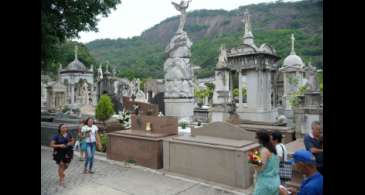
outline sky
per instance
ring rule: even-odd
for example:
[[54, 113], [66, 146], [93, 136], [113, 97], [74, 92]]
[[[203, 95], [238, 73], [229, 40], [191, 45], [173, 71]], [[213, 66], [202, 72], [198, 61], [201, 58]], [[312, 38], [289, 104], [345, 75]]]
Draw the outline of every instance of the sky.
[[[170, 2], [173, 1], [179, 3], [181, 0], [121, 0], [123, 3], [117, 5], [116, 10], [112, 10], [108, 17], [104, 17], [98, 16], [100, 19], [97, 26], [99, 32], [80, 32], [79, 34], [80, 38], [74, 40], [85, 43], [98, 39], [104, 39], [108, 38], [112, 39], [123, 38], [130, 38], [134, 36], [139, 36], [144, 31], [163, 21], [166, 18], [179, 15], [179, 13]], [[244, 5], [254, 4], [266, 2], [274, 2], [274, 0], [192, 0], [189, 6], [188, 11], [203, 9], [217, 9], [232, 10]], [[284, 2], [293, 1], [299, 1], [297, 0], [284, 0]]]

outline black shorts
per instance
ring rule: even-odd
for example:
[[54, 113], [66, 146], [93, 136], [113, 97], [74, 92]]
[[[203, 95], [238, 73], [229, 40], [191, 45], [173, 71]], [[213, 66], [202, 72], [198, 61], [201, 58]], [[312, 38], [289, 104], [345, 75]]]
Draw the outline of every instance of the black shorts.
[[73, 157], [73, 149], [69, 147], [68, 148], [62, 149], [54, 150], [53, 155], [53, 160], [55, 160], [57, 164], [60, 164], [60, 162], [66, 163], [66, 164], [70, 163]]

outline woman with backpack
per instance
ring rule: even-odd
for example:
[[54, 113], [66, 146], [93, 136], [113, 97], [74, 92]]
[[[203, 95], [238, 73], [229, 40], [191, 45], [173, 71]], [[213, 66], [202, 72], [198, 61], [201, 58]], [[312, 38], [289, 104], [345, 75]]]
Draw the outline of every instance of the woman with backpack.
[[282, 133], [279, 131], [273, 131], [271, 135], [272, 138], [272, 142], [275, 146], [277, 153], [278, 158], [279, 156], [280, 162], [279, 174], [280, 176], [281, 184], [285, 184], [285, 182], [290, 180], [292, 175], [292, 171], [290, 163], [288, 163], [288, 154], [287, 150], [285, 146], [282, 142]]

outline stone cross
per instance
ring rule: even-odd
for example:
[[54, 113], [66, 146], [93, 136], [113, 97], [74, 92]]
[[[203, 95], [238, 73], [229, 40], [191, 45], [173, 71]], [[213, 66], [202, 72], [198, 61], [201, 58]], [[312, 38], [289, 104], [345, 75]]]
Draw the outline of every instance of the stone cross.
[[245, 25], [243, 40], [244, 45], [245, 44], [254, 45], [254, 41], [253, 38], [254, 38], [252, 33], [251, 24], [250, 15], [248, 11], [248, 9], [246, 9], [244, 13], [244, 16], [242, 21]]
[[291, 43], [292, 41], [291, 47], [291, 51], [290, 55], [296, 55], [294, 48], [294, 44], [295, 40], [294, 34], [291, 34]]
[[247, 8], [244, 13], [244, 19], [243, 17], [242, 21], [245, 25], [245, 35], [251, 32], [251, 29], [250, 16]]
[[79, 58], [78, 57], [78, 52], [77, 54], [78, 50], [78, 46], [76, 44], [75, 47], [75, 59]]
[[56, 79], [60, 80], [61, 78], [60, 73], [61, 75], [62, 68], [62, 64], [61, 63], [59, 64], [58, 75], [57, 74], [58, 78]]

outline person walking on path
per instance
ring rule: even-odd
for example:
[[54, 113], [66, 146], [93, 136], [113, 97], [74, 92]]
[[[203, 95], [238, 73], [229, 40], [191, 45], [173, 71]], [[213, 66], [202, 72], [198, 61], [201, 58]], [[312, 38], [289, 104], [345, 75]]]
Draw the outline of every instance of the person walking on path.
[[51, 147], [54, 148], [53, 154], [53, 158], [59, 166], [58, 171], [59, 179], [59, 185], [64, 186], [65, 171], [67, 168], [73, 157], [73, 146], [75, 141], [72, 137], [67, 128], [64, 124], [60, 124], [58, 128], [58, 134], [53, 136], [52, 140], [50, 144]]
[[265, 130], [261, 130], [257, 132], [256, 137], [261, 146], [260, 153], [262, 161], [262, 165], [254, 165], [257, 172], [256, 182], [255, 189], [252, 195], [279, 195], [280, 178], [279, 175], [279, 159], [275, 147], [271, 141], [270, 134]]
[[98, 128], [94, 123], [93, 119], [90, 117], [85, 120], [85, 121], [84, 125], [81, 130], [81, 137], [86, 143], [86, 153], [85, 157], [84, 172], [82, 173], [88, 173], [93, 174], [94, 172], [92, 171], [93, 165], [94, 156], [96, 148], [96, 145], [100, 150], [101, 148], [100, 137], [98, 133]]
[[78, 127], [78, 137], [79, 147], [78, 147], [80, 151], [80, 156], [79, 160], [82, 161], [86, 160], [85, 159], [86, 147], [86, 143], [85, 139], [80, 138], [82, 137], [81, 132], [81, 128], [83, 127], [84, 123], [84, 122], [82, 119], [81, 122], [79, 129]]

